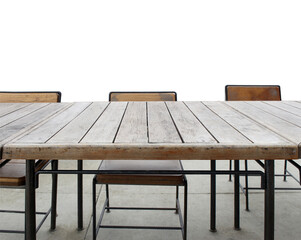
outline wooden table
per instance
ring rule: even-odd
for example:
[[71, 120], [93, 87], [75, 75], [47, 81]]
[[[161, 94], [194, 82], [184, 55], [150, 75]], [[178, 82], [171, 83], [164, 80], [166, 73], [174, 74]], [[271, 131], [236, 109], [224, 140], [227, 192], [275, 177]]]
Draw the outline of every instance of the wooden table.
[[265, 160], [265, 240], [274, 240], [274, 159], [299, 159], [301, 154], [300, 146], [301, 138], [301, 102], [295, 101], [283, 101], [279, 102], [110, 102], [105, 102], [33, 104], [0, 104], [0, 145], [2, 149], [2, 158], [27, 159], [26, 170], [27, 177], [26, 194], [26, 239], [35, 240], [35, 196], [34, 159], [92, 159], [175, 159], [192, 160], [261, 159]]

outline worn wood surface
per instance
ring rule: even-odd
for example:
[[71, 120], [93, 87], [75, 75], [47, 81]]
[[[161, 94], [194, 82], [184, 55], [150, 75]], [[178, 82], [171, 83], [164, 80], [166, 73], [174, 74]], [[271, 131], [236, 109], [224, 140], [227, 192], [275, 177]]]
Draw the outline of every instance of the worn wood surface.
[[176, 93], [174, 92], [111, 92], [109, 97], [109, 101], [176, 101]]
[[27, 102], [48, 102], [46, 103], [53, 102], [58, 102], [60, 97], [58, 92], [0, 92], [0, 102], [16, 103]]
[[198, 159], [294, 159], [300, 158], [301, 126], [301, 103], [296, 101], [254, 102], [242, 102], [111, 102], [77, 103], [26, 104], [0, 104], [0, 146], [2, 146], [2, 158], [55, 159]]

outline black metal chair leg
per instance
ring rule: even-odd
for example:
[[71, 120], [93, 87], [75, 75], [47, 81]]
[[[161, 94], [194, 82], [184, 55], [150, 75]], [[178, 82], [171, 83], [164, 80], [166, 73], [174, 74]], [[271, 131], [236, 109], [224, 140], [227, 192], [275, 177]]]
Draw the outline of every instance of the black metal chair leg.
[[[232, 160], [229, 160], [229, 171], [233, 170], [232, 169]], [[232, 174], [229, 174], [229, 180], [231, 183], [232, 179]]]
[[109, 196], [109, 186], [110, 185], [106, 184], [106, 192], [107, 206], [107, 210], [106, 210], [109, 214], [110, 210], [109, 207], [110, 209]]
[[179, 186], [176, 186], [176, 209], [175, 214], [178, 214], [178, 206], [177, 202], [179, 198]]
[[[78, 177], [78, 230], [82, 230], [84, 229], [83, 226], [83, 176], [82, 174], [78, 174], [77, 179]], [[82, 160], [78, 160], [78, 171], [83, 170], [83, 162]]]
[[285, 181], [286, 183], [287, 179], [286, 181], [287, 175], [287, 160], [285, 160], [284, 163], [284, 176], [283, 181]]
[[92, 187], [92, 209], [93, 215], [92, 213], [93, 224], [92, 228], [93, 234], [93, 240], [96, 240], [97, 235], [96, 232], [96, 180], [94, 176]]
[[187, 205], [188, 207], [188, 186], [187, 182], [185, 182], [184, 189], [184, 229], [183, 240], [186, 240], [187, 238], [187, 221], [188, 209]]
[[[51, 225], [50, 229], [53, 230], [55, 230], [56, 226], [57, 208], [57, 192], [58, 178], [58, 174], [54, 173], [56, 174], [52, 174], [52, 196], [51, 213]], [[52, 166], [52, 170], [58, 170], [58, 160], [52, 160], [51, 164]]]
[[[245, 179], [245, 190], [246, 206], [246, 211], [249, 211], [249, 195], [248, 180], [248, 175], [246, 172]], [[245, 170], [247, 173], [248, 169], [248, 160], [245, 160]]]

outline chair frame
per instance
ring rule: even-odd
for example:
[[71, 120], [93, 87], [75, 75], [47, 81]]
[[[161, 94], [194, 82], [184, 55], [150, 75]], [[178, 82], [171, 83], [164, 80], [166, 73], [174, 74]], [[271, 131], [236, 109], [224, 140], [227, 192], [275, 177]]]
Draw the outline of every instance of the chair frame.
[[[93, 230], [93, 240], [96, 240], [96, 238], [100, 228], [127, 229], [144, 229], [177, 230], [181, 230], [183, 239], [186, 240], [187, 238], [187, 207], [188, 189], [187, 178], [183, 173], [183, 184], [179, 185], [169, 185], [172, 186], [176, 186], [176, 204], [175, 208], [151, 207], [153, 208], [137, 207], [111, 207], [109, 199], [110, 199], [109, 194], [109, 184], [105, 184], [106, 186], [106, 199], [103, 205], [99, 219], [97, 222], [96, 215], [96, 205], [97, 201], [96, 196], [96, 184], [102, 184], [96, 180], [97, 175], [93, 178], [92, 191], [93, 198], [92, 202]], [[179, 216], [180, 227], [172, 226], [168, 226], [164, 227], [160, 226], [138, 226], [130, 225], [132, 226], [126, 225], [103, 225], [102, 221], [104, 217], [105, 211], [110, 212], [110, 210], [156, 210], [171, 211], [175, 211]], [[184, 186], [184, 214], [182, 214], [180, 206], [179, 197], [179, 186]], [[175, 95], [175, 101], [177, 100], [177, 96], [176, 92], [109, 92], [109, 101], [111, 101], [111, 95], [114, 93], [159, 93], [171, 93]], [[111, 185], [134, 185], [132, 184], [110, 184]], [[180, 165], [182, 170], [184, 169], [180, 160]], [[148, 184], [153, 185], [160, 186], [160, 184]], [[137, 184], [140, 185], [145, 186], [145, 184]], [[101, 163], [99, 167], [100, 168], [102, 163]]]
[[[49, 214], [51, 214], [51, 224], [50, 229], [53, 230], [56, 228], [57, 203], [57, 181], [58, 183], [57, 174], [53, 172], [52, 177], [52, 186], [51, 207], [45, 212], [36, 212], [37, 215], [44, 215], [40, 222], [36, 228], [36, 233], [40, 229], [42, 225], [45, 221]], [[45, 164], [40, 167], [38, 166], [42, 164], [42, 160], [37, 160], [36, 163], [36, 171], [35, 175], [37, 180], [36, 187], [37, 189], [39, 186], [39, 181], [38, 183], [39, 178], [38, 176], [40, 171], [44, 169], [51, 163], [51, 168], [54, 172], [58, 170], [58, 160], [50, 160]], [[37, 93], [41, 94], [46, 93], [53, 93], [57, 94], [58, 98], [57, 97], [57, 102], [61, 102], [61, 92], [57, 91], [24, 91], [20, 92], [6, 91], [0, 91], [0, 95], [2, 93], [16, 94], [21, 93], [30, 93]], [[26, 230], [20, 231], [22, 230], [8, 230], [0, 229], [0, 233], [11, 233], [24, 234]], [[25, 211], [11, 210], [0, 210], [0, 213], [8, 213], [25, 214]], [[0, 185], [0, 188], [23, 189], [25, 189], [25, 185], [13, 186]], [[11, 159], [5, 159], [3, 160], [5, 161], [1, 162], [0, 167], [2, 167], [6, 165], [10, 160]], [[30, 102], [32, 101], [27, 101]]]

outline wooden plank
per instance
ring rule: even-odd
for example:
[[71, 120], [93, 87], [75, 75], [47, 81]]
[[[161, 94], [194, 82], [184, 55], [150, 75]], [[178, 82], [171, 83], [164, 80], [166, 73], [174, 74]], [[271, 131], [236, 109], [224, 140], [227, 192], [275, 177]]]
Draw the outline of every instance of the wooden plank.
[[[301, 128], [295, 125], [268, 113], [249, 104], [245, 102], [236, 102], [232, 101], [234, 102], [227, 102], [226, 104], [246, 115], [250, 118], [273, 131], [279, 135], [295, 143], [300, 143], [301, 141]], [[266, 138], [271, 135], [265, 135], [265, 140]]]
[[27, 106], [31, 104], [29, 103], [0, 103], [0, 117], [15, 111], [19, 109]]
[[[301, 116], [299, 116], [294, 113], [289, 112], [285, 110], [278, 108], [277, 106], [281, 105], [280, 104], [274, 105], [275, 106], [267, 104], [269, 103], [263, 102], [247, 102], [250, 104], [273, 115], [278, 117], [284, 120], [294, 124], [300, 127], [301, 127]], [[301, 113], [301, 108], [300, 110], [300, 115]]]
[[93, 160], [106, 159], [112, 160], [117, 159], [121, 160], [128, 159], [138, 160], [143, 159], [152, 160], [175, 160], [179, 159], [188, 160], [203, 160], [214, 159], [218, 160], [231, 159], [298, 159], [298, 146], [295, 144], [283, 144], [279, 145], [275, 144], [264, 145], [258, 144], [216, 144], [212, 143], [196, 144], [135, 144], [131, 143], [125, 144], [107, 144], [103, 143], [99, 144], [65, 144], [8, 144], [3, 147], [3, 157], [7, 158], [22, 159], [24, 158], [29, 159], [89, 159]]
[[250, 143], [250, 140], [248, 139], [227, 122], [209, 108], [201, 102], [185, 102], [185, 103], [188, 107], [194, 114], [199, 120], [199, 121], [203, 123], [207, 129], [215, 138], [220, 143], [230, 143], [237, 142], [246, 143]]
[[148, 117], [148, 122], [149, 142], [152, 143], [163, 143], [165, 142], [178, 143], [182, 142], [181, 139], [173, 122], [166, 106], [164, 102], [149, 102], [147, 103]]
[[16, 142], [20, 142], [25, 143], [27, 142], [32, 143], [42, 143], [46, 142], [60, 130], [71, 121], [76, 117], [90, 105], [92, 103], [83, 102], [81, 103], [75, 103], [70, 107], [66, 109], [52, 118], [43, 125], [27, 134], [27, 135], [17, 140]]
[[147, 123], [146, 102], [129, 102], [118, 132], [115, 141], [117, 143], [133, 143], [137, 142], [142, 143], [148, 143]]
[[16, 103], [25, 102], [58, 102], [58, 100], [59, 96], [57, 92], [0, 92], [0, 102], [12, 102]]
[[36, 104], [31, 104], [10, 113], [0, 118], [0, 127], [2, 127], [27, 115], [49, 104], [50, 103], [38, 103]]
[[283, 110], [294, 114], [298, 116], [301, 116], [301, 108], [298, 108], [292, 105], [288, 104], [290, 102], [285, 101], [284, 103], [284, 101], [280, 101], [274, 102], [275, 101], [271, 101], [269, 102], [265, 102], [265, 103], [273, 106]]
[[104, 110], [107, 107], [108, 103], [104, 102], [97, 102], [93, 103], [87, 108], [79, 115], [75, 118], [67, 125], [48, 141], [48, 143], [63, 142], [72, 142], [76, 143], [81, 141], [81, 140], [93, 125]]
[[[276, 143], [289, 142], [287, 140], [261, 125], [252, 119], [236, 111], [232, 108], [227, 105], [226, 106], [226, 102], [204, 102], [204, 104], [226, 121], [246, 137], [255, 143]], [[238, 102], [234, 101], [235, 104], [240, 105], [244, 102]], [[231, 105], [232, 107], [232, 100]]]
[[296, 107], [297, 108], [301, 109], [301, 102], [299, 101], [283, 101], [285, 104]]
[[299, 108], [293, 105], [296, 105], [294, 104], [290, 104], [294, 102], [289, 101], [279, 101], [277, 102], [265, 102], [268, 104], [283, 110], [294, 114], [298, 116], [301, 116], [301, 108], [301, 104], [297, 104], [300, 105], [300, 107]]
[[52, 103], [40, 109], [9, 124], [1, 128], [0, 129], [0, 142], [6, 142], [10, 141], [23, 134], [29, 130], [33, 128], [38, 124], [42, 122], [60, 111], [66, 107], [70, 106], [70, 104], [64, 103]]
[[174, 92], [111, 92], [110, 95], [110, 101], [144, 101], [176, 101], [176, 93]]
[[121, 102], [119, 103], [115, 102], [111, 102], [109, 105], [86, 135], [82, 140], [81, 142], [86, 143], [91, 143], [95, 142], [104, 143], [112, 143], [114, 140], [118, 129], [126, 108], [127, 104], [126, 102]]
[[193, 114], [184, 104], [183, 102], [166, 102], [168, 108], [173, 119], [180, 134], [182, 138], [185, 143], [195, 143], [202, 142], [211, 143], [215, 143], [216, 141], [212, 136], [200, 122]]

